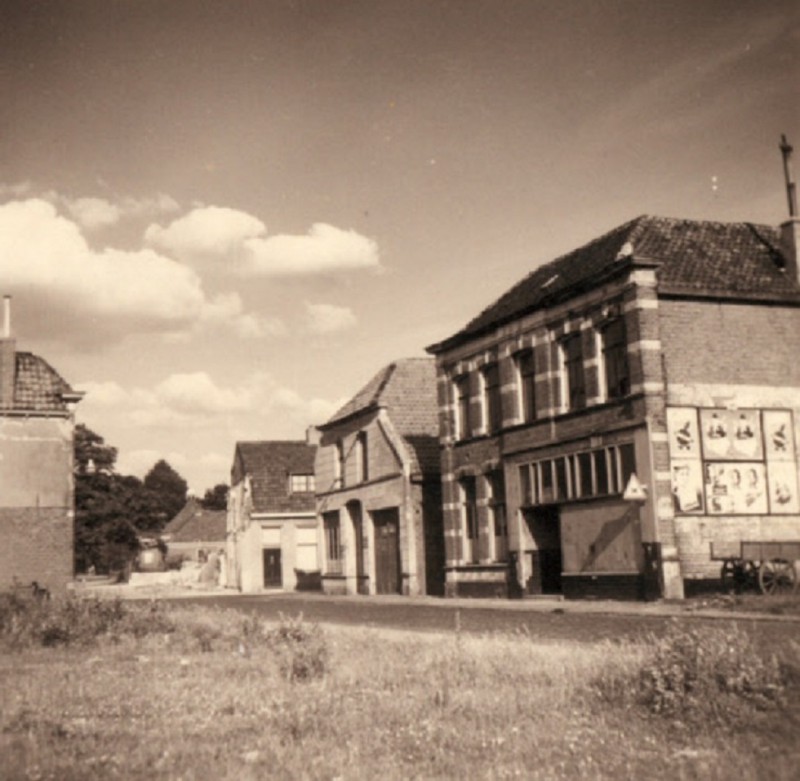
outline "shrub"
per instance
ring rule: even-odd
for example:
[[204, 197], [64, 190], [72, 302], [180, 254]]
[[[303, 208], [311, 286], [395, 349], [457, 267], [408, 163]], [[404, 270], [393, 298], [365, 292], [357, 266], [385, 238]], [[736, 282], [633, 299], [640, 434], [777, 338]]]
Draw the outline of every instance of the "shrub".
[[306, 624], [301, 613], [294, 619], [280, 614], [280, 621], [277, 627], [268, 631], [265, 636], [266, 643], [275, 656], [281, 673], [289, 682], [304, 681], [322, 677], [328, 669], [329, 653], [328, 646], [321, 628], [316, 624]]
[[692, 719], [696, 717], [731, 723], [754, 709], [766, 709], [782, 702], [785, 690], [785, 675], [779, 660], [760, 651], [746, 634], [734, 625], [688, 629], [674, 625], [663, 638], [655, 639], [652, 654], [642, 666], [639, 677], [639, 688], [643, 703], [655, 713]]

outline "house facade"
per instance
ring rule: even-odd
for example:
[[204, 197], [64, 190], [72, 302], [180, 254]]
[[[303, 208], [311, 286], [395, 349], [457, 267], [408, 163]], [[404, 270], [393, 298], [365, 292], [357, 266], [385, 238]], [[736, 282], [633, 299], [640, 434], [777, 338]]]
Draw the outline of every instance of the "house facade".
[[246, 593], [270, 590], [294, 590], [304, 573], [319, 572], [320, 562], [314, 493], [314, 468], [315, 446], [305, 441], [259, 441], [236, 443], [228, 502], [226, 552], [226, 585]]
[[798, 502], [798, 442], [800, 438], [800, 299], [796, 256], [797, 218], [780, 227], [690, 221], [643, 216], [532, 272], [453, 336], [427, 349], [437, 358], [448, 595], [562, 594], [568, 597], [680, 597], [699, 581], [720, 576], [712, 547], [737, 548], [741, 540], [800, 540], [800, 506]]
[[31, 353], [17, 350], [10, 323], [10, 298], [4, 300], [4, 319], [0, 347], [0, 591], [17, 585], [28, 586], [34, 581], [54, 593], [63, 592], [74, 573], [74, 511], [73, 452], [74, 404], [82, 397], [45, 360]]
[[322, 582], [326, 593], [367, 594], [442, 594], [444, 565], [435, 365], [430, 357], [399, 360], [383, 368], [318, 431], [320, 436], [315, 464], [317, 510], [322, 529], [324, 559]]

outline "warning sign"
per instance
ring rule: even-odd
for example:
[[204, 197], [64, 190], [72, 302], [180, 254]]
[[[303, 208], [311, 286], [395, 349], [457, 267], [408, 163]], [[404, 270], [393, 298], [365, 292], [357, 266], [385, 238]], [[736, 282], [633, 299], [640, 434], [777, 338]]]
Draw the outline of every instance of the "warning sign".
[[647, 498], [647, 491], [644, 485], [640, 481], [635, 473], [632, 473], [623, 494], [623, 500], [630, 501], [644, 502]]

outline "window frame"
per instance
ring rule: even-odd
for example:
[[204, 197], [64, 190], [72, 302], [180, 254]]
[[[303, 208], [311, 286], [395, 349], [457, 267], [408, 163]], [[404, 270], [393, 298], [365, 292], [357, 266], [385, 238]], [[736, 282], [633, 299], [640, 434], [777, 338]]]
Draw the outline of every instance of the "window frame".
[[517, 376], [517, 398], [519, 413], [519, 420], [524, 423], [534, 422], [538, 416], [538, 407], [536, 395], [536, 357], [534, 348], [529, 348], [518, 352], [515, 356], [515, 364]]
[[503, 421], [501, 383], [499, 363], [494, 362], [486, 365], [481, 371], [482, 381], [482, 397], [483, 427], [485, 434], [494, 434], [502, 429]]
[[453, 383], [455, 402], [455, 417], [456, 439], [461, 440], [465, 440], [471, 438], [473, 426], [472, 424], [471, 403], [471, 383], [469, 374], [465, 373], [454, 378]]
[[[623, 398], [631, 393], [630, 371], [627, 346], [627, 332], [624, 317], [620, 316], [608, 321], [601, 326], [600, 331], [601, 350], [603, 371], [602, 388], [605, 400], [614, 400]], [[611, 336], [615, 338], [610, 342]]]
[[560, 341], [562, 376], [562, 409], [568, 411], [584, 409], [587, 405], [586, 388], [586, 376], [584, 364], [583, 333], [579, 330], [565, 335]]

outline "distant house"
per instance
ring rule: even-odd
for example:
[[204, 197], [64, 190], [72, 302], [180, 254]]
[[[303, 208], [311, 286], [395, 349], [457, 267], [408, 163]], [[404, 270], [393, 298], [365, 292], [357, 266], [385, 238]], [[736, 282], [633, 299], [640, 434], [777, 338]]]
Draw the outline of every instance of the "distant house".
[[168, 556], [182, 555], [186, 560], [202, 561], [212, 553], [224, 552], [226, 541], [227, 510], [209, 510], [204, 508], [198, 499], [190, 497], [182, 509], [167, 525], [160, 537], [168, 546]]
[[226, 585], [246, 593], [274, 589], [293, 590], [298, 584], [298, 576], [319, 571], [318, 537], [314, 497], [314, 467], [315, 447], [305, 441], [257, 441], [236, 443], [227, 516], [227, 572]]
[[641, 216], [528, 274], [457, 333], [427, 349], [436, 357], [440, 398], [448, 594], [556, 593], [571, 597], [682, 597], [687, 590], [721, 573], [711, 547], [725, 545], [735, 552], [742, 540], [800, 540], [799, 464], [800, 456], [800, 290], [797, 249], [800, 221], [795, 215], [780, 228], [746, 223], [724, 223]]
[[10, 298], [5, 298], [3, 331], [0, 340], [0, 590], [16, 584], [29, 585], [34, 581], [52, 591], [62, 591], [73, 577], [74, 559], [73, 406], [82, 397], [45, 360], [31, 353], [17, 351], [10, 325]]
[[319, 426], [320, 438], [316, 459], [317, 511], [322, 523], [324, 543], [323, 587], [326, 592], [356, 594], [443, 594], [444, 544], [443, 540], [435, 365], [431, 358], [413, 358], [393, 362], [380, 371], [324, 425]]

